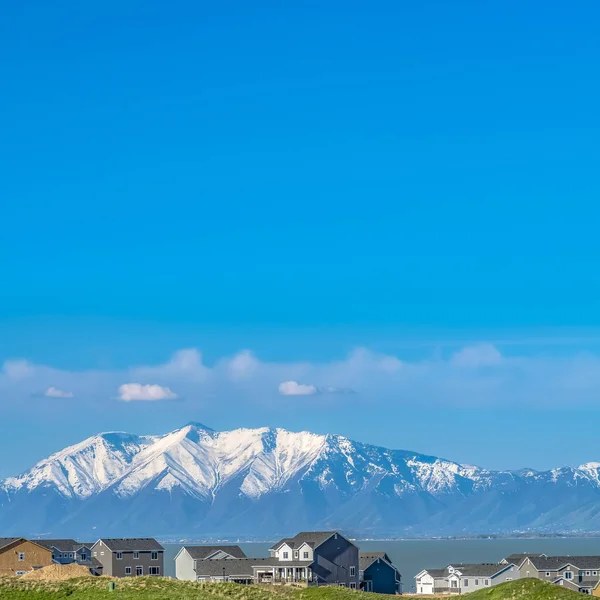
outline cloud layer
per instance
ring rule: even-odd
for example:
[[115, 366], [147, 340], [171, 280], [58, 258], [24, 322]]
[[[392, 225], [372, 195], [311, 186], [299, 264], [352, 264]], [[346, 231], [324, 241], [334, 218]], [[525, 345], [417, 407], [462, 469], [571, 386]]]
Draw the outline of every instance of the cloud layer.
[[51, 386], [45, 391], [44, 396], [52, 398], [73, 398], [74, 394], [71, 392], [59, 389], [54, 386]]
[[119, 386], [119, 390], [118, 399], [125, 402], [136, 401], [157, 401], [174, 399], [178, 396], [168, 387], [155, 384], [126, 383]]
[[285, 381], [280, 384], [278, 388], [280, 394], [288, 396], [308, 396], [317, 394], [318, 392], [317, 388], [313, 385], [301, 384], [295, 381], [291, 380], [289, 381]]
[[356, 348], [343, 359], [326, 362], [263, 362], [247, 349], [207, 365], [198, 349], [180, 349], [165, 363], [118, 370], [67, 371], [32, 363], [22, 358], [5, 361], [0, 372], [0, 411], [12, 400], [35, 399], [45, 389], [44, 395], [53, 398], [77, 398], [79, 402], [93, 401], [97, 404], [115, 402], [160, 402], [182, 397], [183, 402], [205, 406], [220, 401], [239, 402], [247, 406], [274, 406], [282, 396], [305, 396], [307, 401], [322, 402], [324, 394], [334, 403], [380, 403], [388, 405], [457, 406], [542, 406], [546, 408], [566, 406], [596, 406], [600, 397], [600, 356], [593, 354], [549, 355], [505, 355], [494, 345], [484, 343], [458, 348], [442, 357], [439, 351], [418, 360], [377, 353], [365, 348]]

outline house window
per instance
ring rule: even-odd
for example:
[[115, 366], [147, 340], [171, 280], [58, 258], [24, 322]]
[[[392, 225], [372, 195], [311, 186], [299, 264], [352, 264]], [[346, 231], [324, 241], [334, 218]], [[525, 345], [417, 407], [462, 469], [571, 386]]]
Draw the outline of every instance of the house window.
[[160, 568], [157, 566], [153, 566], [149, 567], [149, 574], [152, 575], [156, 576], [160, 575]]
[[287, 552], [283, 552], [283, 559], [288, 559], [289, 555], [289, 553]]
[[546, 577], [550, 577], [551, 573], [550, 572], [546, 572], [545, 575]]
[[23, 552], [19, 552], [18, 555], [18, 561], [24, 561], [25, 559], [25, 553]]
[[355, 582], [351, 582], [350, 585], [350, 589], [356, 589], [356, 584]]
[[141, 566], [136, 566], [136, 576], [142, 576], [143, 574], [143, 567]]
[[484, 585], [487, 586], [489, 585], [489, 580], [486, 579], [484, 582]]
[[125, 567], [125, 574], [126, 576], [130, 576], [132, 573], [132, 569], [129, 565], [128, 567]]
[[139, 553], [138, 551], [134, 551], [133, 554], [133, 558], [135, 559], [139, 559]]
[[26, 571], [21, 571], [23, 570], [19, 571], [15, 571], [17, 572], [15, 573], [17, 576], [21, 576], [25, 574], [27, 572]]
[[82, 561], [86, 561], [87, 559], [87, 555], [85, 552], [81, 554], [81, 559]]
[[349, 571], [350, 576], [353, 577], [356, 575], [356, 567], [354, 566], [350, 566]]
[[151, 556], [151, 560], [158, 560], [158, 552], [156, 551], [152, 551]]
[[566, 571], [564, 575], [564, 578], [567, 580], [571, 580], [573, 575], [574, 574], [570, 571]]
[[118, 560], [122, 560], [123, 556], [123, 553], [121, 552], [116, 552], [116, 559]]
[[464, 587], [468, 587], [469, 583], [469, 581], [470, 580], [466, 579], [464, 581]]
[[305, 551], [303, 554], [303, 558], [306, 559], [310, 558], [309, 557], [309, 552]]
[[596, 576], [597, 576], [597, 571], [593, 571], [593, 575]]
[[479, 580], [477, 579], [475, 579], [475, 586], [478, 586], [479, 584]]
[[294, 557], [297, 558], [298, 558], [298, 551], [295, 551], [294, 553]]
[[586, 576], [590, 576], [591, 574], [591, 572], [590, 571], [586, 571]]

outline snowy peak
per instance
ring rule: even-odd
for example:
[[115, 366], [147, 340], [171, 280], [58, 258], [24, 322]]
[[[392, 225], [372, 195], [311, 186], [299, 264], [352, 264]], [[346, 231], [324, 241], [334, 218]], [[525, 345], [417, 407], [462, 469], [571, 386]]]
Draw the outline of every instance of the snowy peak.
[[93, 533], [79, 528], [98, 527], [118, 535], [212, 534], [276, 536], [293, 529], [339, 528], [370, 535], [452, 534], [536, 531], [600, 530], [600, 463], [593, 462], [541, 472], [530, 469], [500, 472], [402, 450], [393, 450], [354, 441], [336, 434], [322, 435], [271, 428], [241, 429], [219, 432], [198, 423], [192, 423], [161, 436], [139, 436], [121, 432], [101, 433], [49, 456], [20, 476], [0, 482], [0, 524], [7, 534], [20, 534], [50, 530], [73, 523], [72, 535]]
[[145, 448], [153, 444], [155, 437], [143, 437], [121, 432], [109, 432], [96, 435], [56, 453], [36, 464], [31, 470], [16, 478], [11, 478], [6, 481], [7, 490], [18, 490], [22, 488], [32, 490], [41, 487], [55, 487], [58, 492], [67, 497], [85, 498], [106, 488], [131, 465], [135, 456]]

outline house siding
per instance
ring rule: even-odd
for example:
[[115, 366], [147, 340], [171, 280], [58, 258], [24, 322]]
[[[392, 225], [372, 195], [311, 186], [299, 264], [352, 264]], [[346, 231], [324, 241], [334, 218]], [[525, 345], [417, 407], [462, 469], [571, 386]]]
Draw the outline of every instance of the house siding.
[[196, 580], [195, 562], [186, 550], [182, 549], [177, 556], [175, 560], [175, 566], [176, 578], [180, 580], [192, 581]]
[[371, 581], [371, 591], [375, 593], [388, 594], [395, 594], [397, 590], [396, 577], [396, 570], [386, 562], [381, 560], [377, 560], [366, 569], [365, 569], [363, 578], [365, 582], [367, 581]]
[[[150, 574], [149, 567], [159, 567], [159, 575], [164, 577], [164, 551], [158, 551], [158, 560], [151, 560], [151, 551], [139, 551], [138, 558], [134, 558], [133, 551], [122, 551], [123, 559], [116, 559], [116, 553], [112, 553], [112, 575], [116, 577], [123, 577], [136, 576], [136, 567], [142, 567], [143, 571], [142, 575], [146, 576]], [[125, 571], [126, 567], [131, 567], [132, 571], [131, 575], [126, 575]]]
[[[318, 577], [318, 584], [342, 585], [359, 588], [359, 548], [338, 534], [334, 534], [314, 550], [314, 561], [312, 567], [313, 574]], [[350, 567], [354, 567], [354, 576], [350, 576]]]
[[[52, 552], [48, 549], [29, 541], [21, 540], [7, 546], [0, 551], [0, 576], [14, 576], [17, 572], [24, 571], [30, 571], [35, 567], [40, 567], [47, 566], [52, 564]], [[19, 552], [24, 554], [24, 560], [18, 561]]]

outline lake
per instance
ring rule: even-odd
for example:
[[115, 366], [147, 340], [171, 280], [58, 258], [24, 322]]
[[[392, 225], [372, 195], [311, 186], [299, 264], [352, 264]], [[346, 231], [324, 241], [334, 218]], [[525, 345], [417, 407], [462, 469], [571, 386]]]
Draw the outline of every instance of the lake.
[[[453, 562], [477, 563], [490, 562], [497, 562], [505, 556], [515, 553], [544, 553], [550, 555], [600, 555], [600, 538], [569, 538], [527, 539], [477, 539], [453, 540], [356, 541], [362, 551], [385, 551], [403, 575], [404, 591], [408, 592], [414, 583], [414, 576], [424, 568], [442, 568]], [[267, 557], [270, 543], [240, 543], [239, 545], [249, 557]], [[165, 544], [165, 575], [174, 576], [174, 557], [183, 544]]]

